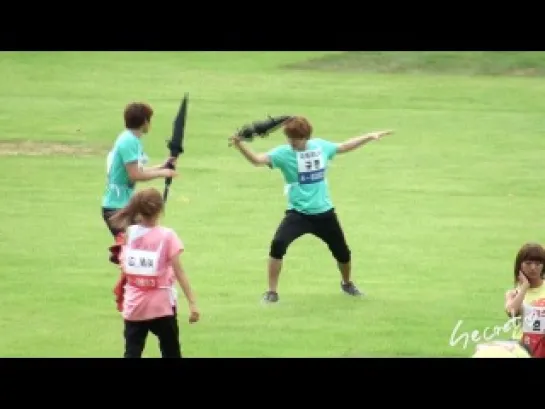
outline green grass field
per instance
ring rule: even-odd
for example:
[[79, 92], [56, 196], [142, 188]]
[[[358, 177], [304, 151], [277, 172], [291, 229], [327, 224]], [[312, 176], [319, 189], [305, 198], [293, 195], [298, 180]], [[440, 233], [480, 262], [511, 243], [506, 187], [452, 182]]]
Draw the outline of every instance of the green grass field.
[[[119, 272], [106, 258], [112, 241], [99, 212], [105, 177], [105, 154], [123, 126], [122, 111], [127, 102], [144, 99], [154, 107], [153, 129], [143, 142], [153, 164], [162, 162], [167, 154], [165, 140], [184, 91], [190, 94], [185, 153], [179, 161], [180, 176], [173, 183], [164, 223], [176, 229], [186, 244], [184, 262], [201, 307], [202, 322], [189, 326], [185, 299], [180, 295], [183, 353], [188, 357], [442, 357], [469, 356], [474, 348], [448, 345], [455, 324], [463, 319], [461, 330], [470, 331], [504, 324], [503, 293], [512, 283], [512, 267], [516, 251], [525, 240], [545, 241], [542, 184], [544, 172], [545, 83], [539, 76], [545, 66], [545, 54], [496, 53], [416, 55], [405, 54], [267, 53], [0, 53], [0, 151], [2, 199], [0, 206], [0, 298], [2, 303], [0, 357], [117, 357], [123, 354], [122, 321], [115, 308], [112, 291]], [[308, 235], [289, 249], [280, 281], [280, 304], [267, 307], [259, 302], [266, 287], [266, 264], [269, 242], [286, 206], [280, 173], [250, 166], [236, 150], [227, 148], [227, 138], [237, 127], [268, 114], [303, 114], [313, 122], [316, 135], [338, 141], [372, 130], [395, 129], [395, 135], [334, 160], [329, 172], [331, 192], [353, 253], [354, 280], [367, 297], [354, 299], [341, 294], [336, 266], [323, 243]], [[251, 146], [262, 152], [284, 141], [280, 132]], [[159, 356], [157, 341], [150, 335], [145, 357]], [[162, 181], [144, 184], [162, 188]]]

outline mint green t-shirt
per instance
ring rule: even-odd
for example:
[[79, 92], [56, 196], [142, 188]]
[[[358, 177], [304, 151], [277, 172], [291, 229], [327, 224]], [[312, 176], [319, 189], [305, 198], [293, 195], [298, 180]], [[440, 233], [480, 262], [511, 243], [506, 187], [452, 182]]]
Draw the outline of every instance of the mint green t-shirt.
[[272, 169], [278, 169], [282, 172], [286, 186], [285, 190], [288, 200], [288, 209], [292, 209], [305, 214], [317, 214], [325, 212], [333, 208], [333, 204], [330, 197], [326, 176], [328, 162], [333, 159], [337, 152], [338, 144], [317, 138], [313, 138], [308, 141], [304, 151], [296, 151], [288, 144], [279, 146], [267, 153], [270, 160]]
[[130, 130], [125, 130], [117, 138], [112, 149], [108, 154], [106, 167], [107, 175], [107, 183], [102, 202], [102, 207], [106, 208], [117, 209], [121, 208], [127, 205], [134, 191], [134, 183], [131, 183], [125, 165], [132, 162], [138, 162], [138, 167], [143, 168], [146, 158], [140, 138], [136, 137]]

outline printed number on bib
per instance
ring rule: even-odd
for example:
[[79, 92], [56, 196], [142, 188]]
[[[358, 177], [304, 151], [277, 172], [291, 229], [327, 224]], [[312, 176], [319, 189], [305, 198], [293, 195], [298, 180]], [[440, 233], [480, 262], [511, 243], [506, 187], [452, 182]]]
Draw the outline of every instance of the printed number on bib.
[[534, 320], [533, 327], [533, 331], [539, 332], [541, 329], [541, 322], [537, 320], [535, 322]]
[[301, 152], [297, 152], [298, 180], [300, 184], [310, 184], [324, 181], [325, 165], [322, 153], [320, 149]]

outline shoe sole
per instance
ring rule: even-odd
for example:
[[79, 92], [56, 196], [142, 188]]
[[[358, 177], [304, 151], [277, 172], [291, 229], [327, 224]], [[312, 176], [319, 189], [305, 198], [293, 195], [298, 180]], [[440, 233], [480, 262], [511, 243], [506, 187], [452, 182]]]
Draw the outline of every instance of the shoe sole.
[[352, 294], [343, 290], [341, 290], [342, 292], [343, 293], [349, 296], [356, 297], [361, 297], [365, 294], [361, 293], [357, 294]]

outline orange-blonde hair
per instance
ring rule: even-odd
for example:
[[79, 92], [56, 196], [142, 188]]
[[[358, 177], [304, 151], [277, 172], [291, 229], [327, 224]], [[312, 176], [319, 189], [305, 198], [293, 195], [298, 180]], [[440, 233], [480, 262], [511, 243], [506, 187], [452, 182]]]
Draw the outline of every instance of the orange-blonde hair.
[[313, 131], [313, 127], [307, 119], [301, 116], [294, 116], [284, 122], [283, 127], [284, 134], [289, 138], [294, 139], [309, 139]]

